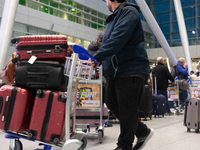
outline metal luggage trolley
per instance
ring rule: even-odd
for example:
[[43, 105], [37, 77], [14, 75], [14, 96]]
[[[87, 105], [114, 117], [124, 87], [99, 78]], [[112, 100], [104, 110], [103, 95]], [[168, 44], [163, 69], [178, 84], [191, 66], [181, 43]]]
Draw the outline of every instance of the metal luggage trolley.
[[[95, 69], [95, 70], [90, 66], [86, 66], [82, 65], [80, 75], [81, 73], [81, 77], [85, 76], [89, 78], [86, 80], [79, 80], [78, 82], [79, 94], [78, 92], [79, 96], [77, 94], [77, 99], [76, 108], [77, 112], [82, 113], [80, 114], [87, 113], [95, 113], [98, 115], [95, 119], [99, 121], [97, 122], [87, 122], [88, 119], [83, 119], [83, 122], [77, 119], [76, 122], [76, 127], [77, 131], [83, 131], [88, 134], [97, 135], [99, 143], [102, 143], [102, 141], [104, 134], [104, 124], [103, 120], [107, 119], [103, 117], [103, 113], [104, 109], [107, 110], [107, 109], [103, 107], [103, 103], [102, 99], [103, 95], [102, 78], [102, 67], [100, 66]], [[73, 48], [74, 52], [76, 52], [80, 53], [79, 57], [85, 60], [88, 60], [88, 57], [93, 58], [91, 59], [96, 60], [89, 54], [88, 54], [86, 50], [80, 46], [74, 45]], [[91, 63], [92, 62], [84, 61], [83, 60], [83, 64]], [[87, 87], [83, 93], [83, 95], [80, 90], [85, 88], [86, 87]], [[95, 131], [91, 131], [91, 127], [96, 127]], [[94, 120], [94, 117], [93, 119], [90, 120]], [[86, 58], [83, 57], [87, 56], [86, 57]], [[99, 75], [98, 76], [98, 77], [95, 76]], [[76, 117], [78, 117], [77, 114]]]
[[82, 67], [85, 66], [90, 68], [91, 72], [93, 71], [93, 67], [92, 66], [88, 66], [88, 62], [87, 64], [83, 64], [83, 61], [78, 59], [79, 57], [80, 59], [79, 54], [74, 53], [73, 58], [69, 58], [69, 57], [66, 58], [65, 69], [65, 75], [69, 76], [67, 91], [66, 111], [65, 114], [65, 136], [62, 141], [55, 145], [53, 142], [49, 143], [43, 142], [28, 138], [28, 133], [20, 133], [6, 132], [5, 138], [10, 139], [10, 145], [9, 150], [22, 150], [22, 144], [19, 139], [21, 138], [24, 139], [40, 143], [38, 144], [44, 146], [43, 150], [52, 150], [55, 148], [56, 150], [59, 148], [62, 150], [82, 150], [86, 148], [87, 142], [85, 135], [87, 135], [82, 131], [76, 131], [75, 126], [75, 118], [76, 102], [77, 86], [79, 82], [79, 81], [84, 82], [89, 82], [91, 78], [92, 73], [88, 73], [91, 75], [87, 76], [81, 76], [80, 72], [81, 72]]
[[189, 83], [189, 91], [188, 89], [189, 93], [188, 91], [189, 96], [187, 97], [192, 98], [196, 98], [200, 96], [200, 80], [191, 80]]
[[174, 113], [178, 115], [179, 115], [181, 111], [180, 106], [179, 91], [179, 87], [178, 80], [175, 80], [175, 85], [172, 87], [168, 87], [167, 89], [168, 101], [173, 101], [174, 105], [175, 112]]

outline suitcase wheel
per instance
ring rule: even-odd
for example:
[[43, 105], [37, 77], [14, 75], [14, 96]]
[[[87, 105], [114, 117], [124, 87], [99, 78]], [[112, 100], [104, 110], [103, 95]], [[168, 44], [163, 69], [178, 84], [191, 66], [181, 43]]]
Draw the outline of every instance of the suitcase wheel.
[[187, 128], [187, 132], [190, 132], [190, 128]]
[[100, 130], [98, 132], [98, 139], [100, 144], [101, 144], [103, 140], [103, 135], [104, 137], [103, 132], [104, 131]]
[[54, 138], [53, 141], [54, 144], [57, 145], [59, 144], [60, 140], [58, 138]]
[[20, 140], [15, 140], [15, 145], [14, 149], [11, 149], [13, 148], [9, 147], [9, 150], [22, 150], [23, 148], [23, 146]]
[[199, 133], [199, 129], [195, 129], [195, 133]]

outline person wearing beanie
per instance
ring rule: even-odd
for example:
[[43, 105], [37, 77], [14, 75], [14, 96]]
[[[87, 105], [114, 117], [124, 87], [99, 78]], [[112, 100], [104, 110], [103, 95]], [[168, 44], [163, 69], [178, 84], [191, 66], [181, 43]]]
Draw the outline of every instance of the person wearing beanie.
[[[148, 57], [145, 49], [144, 42], [145, 44], [144, 37], [140, 16], [140, 11], [139, 7], [131, 3], [127, 2], [127, 0], [106, 0], [107, 7], [113, 13], [107, 17], [106, 22], [106, 29], [103, 37], [102, 46], [96, 52], [93, 56], [103, 65], [103, 69], [106, 80], [106, 102], [107, 106], [112, 113], [119, 119], [120, 123], [120, 134], [118, 138], [117, 146], [114, 150], [139, 150], [143, 148], [147, 142], [152, 136], [154, 131], [146, 126], [145, 124], [140, 121], [138, 112], [144, 86], [148, 79], [150, 73], [150, 69]], [[133, 142], [136, 135], [137, 141], [133, 147]]]
[[96, 40], [91, 42], [89, 46], [88, 47], [88, 52], [92, 55], [94, 55], [99, 48], [101, 47], [104, 33], [99, 33], [97, 36]]

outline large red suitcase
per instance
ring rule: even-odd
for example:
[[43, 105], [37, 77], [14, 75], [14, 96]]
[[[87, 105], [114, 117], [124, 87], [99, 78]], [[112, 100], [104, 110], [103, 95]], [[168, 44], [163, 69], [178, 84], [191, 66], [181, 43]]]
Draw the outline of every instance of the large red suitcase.
[[16, 43], [16, 51], [18, 56], [20, 60], [29, 60], [31, 57], [33, 55], [37, 57], [37, 59], [48, 60], [52, 60], [65, 61], [66, 57], [68, 53], [67, 50], [68, 46], [67, 41], [67, 37], [63, 35], [28, 35], [26, 36], [22, 36], [12, 39], [12, 41], [11, 41], [13, 44]]
[[62, 133], [64, 125], [65, 117], [65, 113], [66, 99], [67, 97], [65, 92], [47, 90], [43, 90], [39, 89], [40, 90], [37, 90], [35, 99], [32, 112], [29, 128], [29, 132], [28, 137], [30, 139], [35, 139], [44, 142], [51, 143], [51, 142], [57, 145], [62, 138], [63, 138]]
[[31, 113], [31, 111], [35, 95], [34, 93], [36, 93], [34, 91], [30, 91], [26, 89], [19, 87], [14, 87], [10, 85], [5, 85], [0, 88], [0, 120], [0, 129], [7, 131], [9, 131], [20, 132], [20, 131], [28, 129]]

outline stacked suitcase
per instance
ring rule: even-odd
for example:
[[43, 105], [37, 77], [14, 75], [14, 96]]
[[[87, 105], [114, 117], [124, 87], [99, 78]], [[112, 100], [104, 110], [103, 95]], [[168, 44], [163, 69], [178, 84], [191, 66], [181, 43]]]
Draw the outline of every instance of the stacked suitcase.
[[65, 117], [65, 112], [66, 92], [68, 79], [64, 74], [64, 68], [63, 64], [67, 56], [67, 48], [68, 48], [66, 36], [58, 35], [29, 35], [16, 38], [12, 40], [12, 44], [16, 43], [17, 60], [18, 59], [15, 77], [15, 86], [5, 85], [0, 88], [0, 115], [1, 119], [0, 124], [0, 129], [7, 131], [16, 132], [24, 132], [28, 133], [28, 138], [45, 142], [51, 143], [51, 142], [57, 145], [63, 137], [61, 134], [63, 130]]

